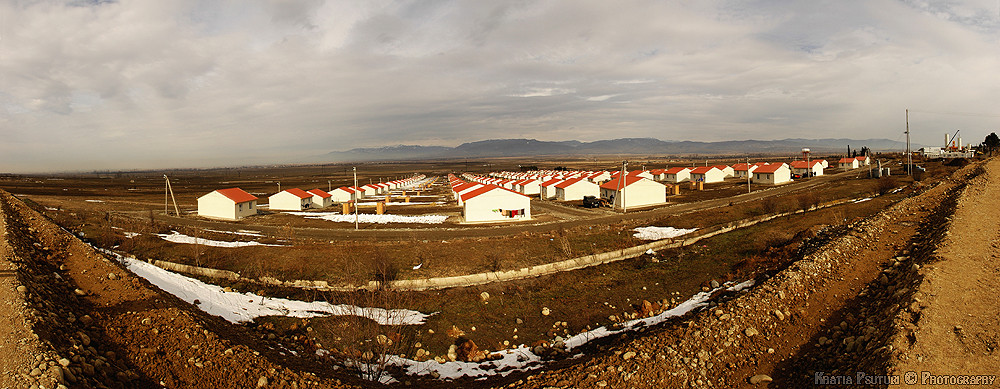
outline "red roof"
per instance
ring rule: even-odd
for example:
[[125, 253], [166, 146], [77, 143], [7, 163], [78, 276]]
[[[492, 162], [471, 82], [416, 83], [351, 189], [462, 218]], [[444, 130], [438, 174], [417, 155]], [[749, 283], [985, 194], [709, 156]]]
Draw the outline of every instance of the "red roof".
[[336, 189], [334, 190], [342, 190], [348, 193], [354, 193], [357, 191], [349, 187], [344, 186]]
[[465, 193], [460, 196], [463, 202], [480, 195], [494, 190], [500, 190], [523, 197], [528, 197], [519, 193], [494, 185], [484, 185], [484, 186], [471, 191]]
[[691, 171], [691, 168], [683, 167], [674, 167], [666, 170], [665, 171], [666, 174], [676, 174], [682, 171], [687, 170]]
[[732, 168], [736, 171], [744, 171], [748, 170], [748, 166], [755, 166], [753, 165], [749, 165], [745, 163], [740, 163], [732, 165]]
[[220, 189], [215, 191], [219, 193], [232, 200], [236, 203], [240, 203], [258, 200], [258, 198], [246, 192], [239, 188], [229, 188], [227, 189]]
[[719, 170], [717, 167], [713, 166], [710, 166], [706, 167], [699, 167], [694, 169], [689, 173], [694, 174], [704, 174], [713, 169]]
[[470, 188], [476, 187], [485, 184], [473, 183], [463, 183], [453, 187], [453, 191], [456, 192], [460, 192], [466, 190]]
[[777, 171], [779, 169], [785, 166], [785, 165], [780, 163], [776, 163], [776, 164], [767, 165], [758, 167], [754, 172], [755, 174], [758, 173], [773, 173]]
[[564, 181], [555, 185], [556, 188], [562, 188], [564, 189], [572, 185], [584, 180], [583, 178], [572, 178]]
[[855, 158], [843, 158], [839, 160], [838, 163], [853, 163], [851, 162], [855, 160]]
[[298, 188], [292, 188], [284, 191], [294, 195], [302, 199], [309, 198], [313, 197], [312, 196], [312, 195]]
[[332, 195], [328, 193], [317, 188], [317, 189], [310, 190], [307, 192], [313, 195], [320, 196], [321, 198], [325, 198], [332, 197]]
[[558, 183], [563, 180], [560, 178], [554, 178], [552, 179], [551, 179], [542, 183], [541, 186], [549, 186], [554, 185]]
[[[600, 186], [601, 188], [613, 190], [617, 190], [619, 185], [619, 178], [615, 178]], [[627, 187], [627, 186], [644, 179], [645, 178], [628, 175], [626, 175], [623, 187]]]

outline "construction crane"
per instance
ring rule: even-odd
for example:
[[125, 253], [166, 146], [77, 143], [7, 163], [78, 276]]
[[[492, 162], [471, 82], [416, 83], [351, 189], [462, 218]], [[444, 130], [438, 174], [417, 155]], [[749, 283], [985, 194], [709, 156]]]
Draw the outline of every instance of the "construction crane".
[[951, 136], [950, 140], [951, 139], [950, 143], [945, 145], [947, 150], [954, 150], [959, 149], [961, 148], [961, 144], [957, 144], [957, 147], [956, 144], [957, 140], [957, 136], [960, 131], [960, 129], [959, 129]]

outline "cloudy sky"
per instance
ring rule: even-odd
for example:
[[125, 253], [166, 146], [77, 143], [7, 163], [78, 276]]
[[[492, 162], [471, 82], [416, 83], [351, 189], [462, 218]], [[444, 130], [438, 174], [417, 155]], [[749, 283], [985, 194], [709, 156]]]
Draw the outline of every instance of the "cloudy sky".
[[665, 140], [769, 139], [846, 137], [903, 140], [904, 109], [909, 108], [914, 142], [939, 144], [945, 132], [961, 129], [965, 140], [979, 143], [1000, 121], [1000, 1], [950, 1], [468, 1], [176, 0], [110, 1], [0, 0], [0, 172], [211, 166], [285, 162], [350, 148], [405, 144], [453, 146], [468, 141], [503, 138], [588, 141], [624, 137], [653, 137]]

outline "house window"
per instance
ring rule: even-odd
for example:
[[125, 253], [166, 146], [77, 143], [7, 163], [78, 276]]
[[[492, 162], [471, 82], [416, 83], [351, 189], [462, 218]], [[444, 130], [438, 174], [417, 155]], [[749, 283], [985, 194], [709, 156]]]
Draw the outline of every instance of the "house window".
[[239, 205], [239, 210], [242, 211], [243, 209], [243, 205], [241, 202]]

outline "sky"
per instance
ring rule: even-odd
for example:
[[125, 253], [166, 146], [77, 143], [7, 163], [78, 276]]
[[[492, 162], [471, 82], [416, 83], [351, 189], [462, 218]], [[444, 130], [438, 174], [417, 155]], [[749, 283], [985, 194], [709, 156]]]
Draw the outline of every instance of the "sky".
[[906, 108], [914, 143], [941, 144], [945, 133], [960, 130], [966, 143], [980, 143], [1000, 123], [1000, 1], [607, 1], [603, 0], [523, 1], [122, 0], [0, 0], [0, 172], [84, 171], [227, 166], [296, 162], [340, 150], [405, 144], [451, 146], [484, 139], [523, 138], [588, 141], [628, 137], [704, 141], [801, 138], [903, 139]]

